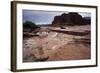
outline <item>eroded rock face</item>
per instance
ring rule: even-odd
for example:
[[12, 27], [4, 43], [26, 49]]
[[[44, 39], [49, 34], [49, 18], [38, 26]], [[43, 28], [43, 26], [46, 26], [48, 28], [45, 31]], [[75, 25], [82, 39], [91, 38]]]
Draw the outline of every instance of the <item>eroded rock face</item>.
[[63, 13], [63, 14], [59, 16], [55, 16], [53, 21], [52, 24], [53, 25], [58, 26], [62, 25], [60, 26], [65, 25], [84, 25], [85, 23], [84, 18], [83, 20], [82, 16], [75, 12], [71, 12], [67, 14], [65, 13]]

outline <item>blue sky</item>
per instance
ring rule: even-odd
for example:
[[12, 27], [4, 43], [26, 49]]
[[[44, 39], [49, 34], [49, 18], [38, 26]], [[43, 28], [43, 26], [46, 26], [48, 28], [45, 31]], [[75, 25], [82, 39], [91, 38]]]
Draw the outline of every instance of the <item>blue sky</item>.
[[[43, 11], [29, 10], [23, 10], [23, 22], [27, 21], [31, 21], [39, 25], [40, 24], [51, 24], [55, 16], [60, 15], [63, 13], [67, 13], [69, 12], [65, 12], [59, 11], [61, 12], [53, 11]], [[90, 17], [92, 15], [89, 13], [82, 13], [82, 12], [78, 14], [82, 15], [82, 17]]]

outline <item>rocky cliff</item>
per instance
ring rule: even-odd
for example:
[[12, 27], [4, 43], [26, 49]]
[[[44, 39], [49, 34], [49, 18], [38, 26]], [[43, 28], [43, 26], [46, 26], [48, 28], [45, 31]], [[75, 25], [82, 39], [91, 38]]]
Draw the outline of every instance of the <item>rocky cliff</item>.
[[65, 13], [61, 14], [63, 15], [55, 16], [53, 21], [52, 24], [52, 25], [56, 26], [69, 25], [84, 25], [85, 23], [85, 22], [81, 15], [75, 12], [71, 12], [67, 14]]

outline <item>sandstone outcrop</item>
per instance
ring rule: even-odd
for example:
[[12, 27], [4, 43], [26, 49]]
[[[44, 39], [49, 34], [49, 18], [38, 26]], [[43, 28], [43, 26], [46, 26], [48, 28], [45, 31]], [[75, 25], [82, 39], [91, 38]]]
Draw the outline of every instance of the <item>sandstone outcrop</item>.
[[67, 14], [65, 13], [61, 14], [63, 15], [55, 16], [54, 19], [54, 21], [53, 19], [52, 25], [56, 26], [69, 25], [85, 25], [85, 22], [81, 15], [75, 12], [71, 12]]

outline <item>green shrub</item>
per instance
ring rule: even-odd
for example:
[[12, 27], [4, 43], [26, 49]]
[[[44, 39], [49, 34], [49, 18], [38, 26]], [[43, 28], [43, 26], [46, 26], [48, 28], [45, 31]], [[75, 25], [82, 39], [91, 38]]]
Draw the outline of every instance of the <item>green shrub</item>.
[[30, 21], [27, 21], [23, 23], [23, 28], [34, 29], [38, 28], [38, 27], [35, 23]]

